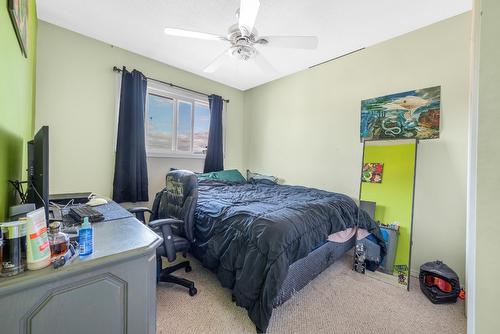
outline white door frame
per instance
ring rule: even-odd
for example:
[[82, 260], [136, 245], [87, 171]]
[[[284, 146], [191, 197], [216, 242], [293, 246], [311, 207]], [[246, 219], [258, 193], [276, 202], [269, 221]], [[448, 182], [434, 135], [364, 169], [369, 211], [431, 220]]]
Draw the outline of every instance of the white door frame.
[[477, 144], [479, 96], [479, 73], [480, 47], [481, 8], [481, 4], [480, 0], [475, 0], [473, 10], [471, 54], [470, 97], [469, 125], [468, 132], [468, 155], [467, 178], [467, 204], [466, 237], [466, 289], [467, 293], [466, 304], [467, 326], [467, 333], [471, 334], [475, 334], [476, 289], [476, 212], [477, 190]]

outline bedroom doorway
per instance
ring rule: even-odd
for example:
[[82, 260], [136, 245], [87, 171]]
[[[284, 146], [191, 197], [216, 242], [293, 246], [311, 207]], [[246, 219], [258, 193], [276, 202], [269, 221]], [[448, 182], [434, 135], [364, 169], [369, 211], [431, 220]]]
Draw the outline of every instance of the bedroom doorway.
[[357, 233], [357, 244], [363, 244], [356, 249], [364, 248], [366, 259], [366, 271], [370, 275], [396, 284], [409, 290], [411, 269], [411, 253], [416, 166], [418, 139], [403, 140], [364, 141], [359, 194], [360, 208], [368, 213], [370, 217], [379, 223], [383, 237], [386, 243], [386, 254], [382, 254], [374, 248], [369, 236], [360, 228]]

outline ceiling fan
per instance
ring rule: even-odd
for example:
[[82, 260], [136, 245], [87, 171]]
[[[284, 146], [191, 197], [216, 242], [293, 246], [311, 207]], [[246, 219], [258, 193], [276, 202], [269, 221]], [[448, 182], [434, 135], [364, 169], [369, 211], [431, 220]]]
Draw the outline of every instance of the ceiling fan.
[[236, 13], [238, 19], [238, 23], [231, 26], [226, 37], [212, 34], [173, 28], [165, 28], [165, 34], [175, 36], [220, 41], [225, 41], [231, 43], [230, 47], [214, 59], [204, 70], [204, 72], [211, 73], [215, 72], [230, 56], [245, 61], [252, 59], [262, 70], [266, 71], [277, 72], [274, 68], [260, 53], [255, 46], [257, 45], [286, 48], [311, 49], [317, 48], [318, 40], [317, 36], [259, 36], [254, 26], [260, 5], [260, 0], [241, 0], [240, 7]]

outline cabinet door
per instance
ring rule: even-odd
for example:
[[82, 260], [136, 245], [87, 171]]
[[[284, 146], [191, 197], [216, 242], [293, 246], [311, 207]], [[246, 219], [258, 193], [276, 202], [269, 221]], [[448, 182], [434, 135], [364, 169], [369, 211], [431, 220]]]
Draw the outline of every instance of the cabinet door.
[[35, 334], [56, 333], [95, 333], [118, 334], [126, 333], [127, 323], [127, 282], [111, 274], [107, 273], [79, 281], [63, 287], [52, 290], [30, 314], [26, 320], [27, 332]]

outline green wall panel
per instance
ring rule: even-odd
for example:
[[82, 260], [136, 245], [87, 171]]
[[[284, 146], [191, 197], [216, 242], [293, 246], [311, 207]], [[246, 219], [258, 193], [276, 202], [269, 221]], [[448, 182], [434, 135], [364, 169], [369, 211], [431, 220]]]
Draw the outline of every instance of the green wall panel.
[[13, 179], [26, 179], [26, 142], [33, 136], [35, 88], [35, 69], [37, 22], [35, 0], [29, 0], [28, 58], [23, 57], [7, 8], [7, 1], [2, 1], [0, 8], [0, 221], [4, 220], [7, 215], [9, 205], [13, 204], [15, 200], [14, 191], [6, 180]]

